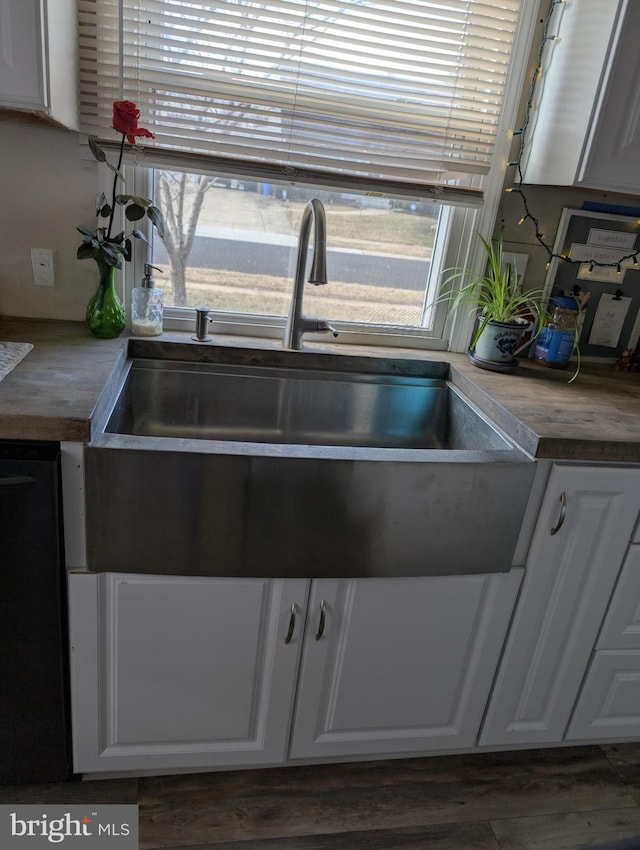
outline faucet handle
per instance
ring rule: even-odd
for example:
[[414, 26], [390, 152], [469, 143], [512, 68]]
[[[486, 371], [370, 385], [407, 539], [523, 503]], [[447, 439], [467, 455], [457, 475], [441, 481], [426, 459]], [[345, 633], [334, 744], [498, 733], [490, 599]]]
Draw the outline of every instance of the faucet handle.
[[339, 336], [338, 331], [328, 322], [324, 320], [318, 319], [316, 325], [316, 331], [321, 333], [326, 332], [331, 332], [335, 338]]

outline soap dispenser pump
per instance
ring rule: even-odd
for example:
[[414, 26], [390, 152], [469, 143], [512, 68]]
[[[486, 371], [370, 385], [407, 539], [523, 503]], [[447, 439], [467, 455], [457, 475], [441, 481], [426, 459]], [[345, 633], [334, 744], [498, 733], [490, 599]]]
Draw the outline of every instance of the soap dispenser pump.
[[155, 287], [152, 270], [156, 270], [162, 273], [162, 270], [145, 262], [144, 271], [144, 276], [140, 287], [135, 287], [132, 291], [132, 332], [136, 335], [150, 336], [162, 334], [163, 329], [163, 293], [161, 289]]

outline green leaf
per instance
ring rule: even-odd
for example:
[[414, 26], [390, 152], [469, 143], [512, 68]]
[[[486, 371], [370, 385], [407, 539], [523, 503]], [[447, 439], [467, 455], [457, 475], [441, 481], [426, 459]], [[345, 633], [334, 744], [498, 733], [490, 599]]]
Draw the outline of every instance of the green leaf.
[[116, 196], [116, 202], [120, 205], [124, 205], [130, 202], [134, 202], [136, 204], [145, 208], [151, 204], [150, 200], [142, 197], [128, 194], [122, 194]]
[[118, 269], [122, 269], [122, 259], [120, 255], [117, 255], [113, 260], [109, 257], [105, 258], [107, 263], [112, 266]]
[[143, 232], [135, 228], [132, 232], [132, 236], [143, 241], [148, 245], [150, 245], [151, 244]]
[[144, 217], [145, 213], [144, 207], [132, 202], [125, 209], [125, 215], [128, 221], [136, 221]]
[[116, 251], [111, 251], [110, 248], [109, 243], [103, 243], [100, 249], [100, 253], [105, 262], [109, 265], [121, 269], [122, 267], [122, 263], [121, 254]]
[[123, 246], [114, 242], [113, 240], [108, 240], [103, 243], [103, 247], [107, 248], [112, 251], [120, 254], [124, 254], [125, 250]]
[[77, 258], [80, 259], [92, 258], [94, 255], [94, 250], [88, 242], [84, 242], [77, 248]]
[[77, 226], [76, 229], [84, 236], [90, 239], [95, 239], [96, 235], [95, 231], [94, 231], [82, 226]]
[[90, 137], [88, 139], [88, 143], [91, 151], [96, 160], [100, 162], [107, 162], [106, 155], [104, 151], [96, 142], [94, 138]]
[[164, 238], [165, 226], [163, 215], [159, 208], [152, 205], [147, 208], [147, 215], [157, 230], [161, 238]]
[[122, 244], [122, 243], [124, 239], [124, 231], [121, 231], [120, 233], [115, 236], [112, 237], [110, 241], [114, 243]]
[[124, 177], [122, 173], [117, 169], [117, 167], [108, 161], [105, 160], [105, 164], [124, 182]]
[[106, 242], [101, 245], [100, 249], [103, 254], [107, 256], [113, 257], [117, 257], [117, 252], [112, 250], [112, 246]]
[[124, 258], [127, 262], [131, 261], [132, 257], [132, 243], [129, 237], [125, 242], [124, 248], [125, 246]]
[[100, 193], [102, 194], [96, 196], [96, 216], [100, 215], [101, 209], [108, 203], [104, 192]]

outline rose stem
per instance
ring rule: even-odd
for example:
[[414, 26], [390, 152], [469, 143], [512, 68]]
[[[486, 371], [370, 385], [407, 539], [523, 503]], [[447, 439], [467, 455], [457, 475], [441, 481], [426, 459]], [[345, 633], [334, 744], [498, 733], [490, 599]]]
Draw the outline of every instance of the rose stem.
[[117, 180], [119, 175], [123, 157], [124, 146], [126, 134], [122, 134], [122, 138], [121, 142], [118, 162], [116, 172], [114, 175], [113, 184], [112, 199], [111, 210], [107, 232], [106, 239], [108, 240], [111, 235], [111, 231], [115, 212], [116, 196]]

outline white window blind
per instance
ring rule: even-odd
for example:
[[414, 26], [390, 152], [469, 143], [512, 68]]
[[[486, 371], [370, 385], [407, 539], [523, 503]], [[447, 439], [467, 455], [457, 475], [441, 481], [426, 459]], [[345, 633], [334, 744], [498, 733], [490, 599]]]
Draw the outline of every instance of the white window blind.
[[[154, 150], [211, 157], [245, 172], [321, 182], [361, 183], [369, 188], [390, 183], [397, 189], [446, 197], [478, 193], [478, 177], [490, 169], [522, 0], [216, 0], [212, 2], [180, 2], [176, 0], [79, 0], [80, 94], [84, 132], [105, 139], [115, 138], [111, 125], [113, 100], [132, 99], [141, 111], [140, 124], [155, 133]], [[474, 191], [454, 188], [475, 185]]]

